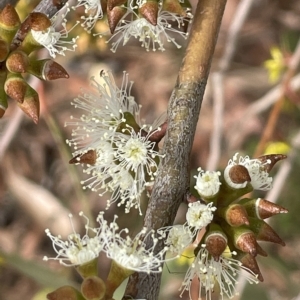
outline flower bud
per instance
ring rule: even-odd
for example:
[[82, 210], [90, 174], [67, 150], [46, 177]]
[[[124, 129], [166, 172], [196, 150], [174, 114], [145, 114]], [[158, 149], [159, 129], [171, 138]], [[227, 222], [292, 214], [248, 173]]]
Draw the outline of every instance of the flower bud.
[[243, 233], [237, 238], [235, 243], [238, 249], [243, 250], [241, 251], [246, 252], [255, 257], [257, 254], [258, 243], [257, 242], [255, 236], [253, 232], [249, 231], [250, 232], [245, 232]]
[[158, 2], [154, 0], [146, 0], [146, 2], [140, 7], [139, 8], [139, 12], [141, 16], [145, 18], [148, 22], [154, 26], [158, 25], [157, 24], [158, 8]]
[[228, 176], [225, 177], [225, 179], [230, 186], [234, 188], [242, 188], [246, 186], [247, 182], [251, 182], [251, 178], [247, 169], [247, 168], [241, 165], [235, 165], [231, 167], [230, 167], [228, 171]]
[[18, 106], [33, 120], [35, 124], [37, 124], [39, 119], [39, 112], [40, 108], [39, 99], [37, 92], [32, 88], [28, 85], [27, 86], [27, 87], [23, 103], [18, 102]]
[[20, 74], [17, 74], [9, 73], [7, 78], [5, 82], [4, 89], [7, 95], [13, 99], [21, 103], [25, 100], [24, 99], [28, 85], [27, 83]]
[[[243, 165], [241, 169], [239, 165], [235, 165], [237, 166], [231, 166], [231, 169], [234, 168], [236, 169], [231, 172], [228, 169], [226, 172], [227, 167], [224, 172], [224, 177], [221, 177], [221, 183], [219, 195], [218, 200], [218, 204], [219, 202], [221, 206], [226, 206], [232, 203], [233, 201], [250, 192], [254, 189], [249, 181], [250, 176], [249, 178], [247, 175], [247, 170]], [[237, 174], [239, 169], [242, 173], [240, 179]], [[238, 181], [242, 182], [240, 184], [236, 183]], [[231, 180], [237, 181], [235, 183]], [[231, 179], [230, 175], [231, 177], [232, 175], [233, 179]], [[239, 167], [240, 168], [235, 168], [235, 167]]]
[[77, 163], [93, 165], [96, 163], [97, 155], [96, 151], [94, 150], [89, 150], [89, 151], [83, 154], [76, 155], [76, 156], [72, 158], [69, 162], [69, 164], [79, 164]]
[[38, 60], [33, 60], [33, 58], [30, 62], [27, 72], [33, 75], [42, 80], [46, 80], [48, 81], [63, 78], [69, 78], [69, 76], [65, 69], [60, 65], [54, 61], [50, 59]]
[[9, 52], [9, 45], [5, 40], [1, 39], [1, 36], [0, 39], [0, 62], [3, 62], [6, 58]]
[[[164, 122], [164, 123], [159, 126], [160, 130], [155, 130], [151, 132], [149, 137], [149, 141], [154, 142], [157, 144], [161, 141], [164, 136], [165, 136], [168, 124], [167, 125], [167, 121]], [[147, 136], [147, 132], [143, 130], [142, 133], [142, 135]]]
[[271, 242], [279, 244], [283, 246], [285, 246], [285, 244], [282, 240], [272, 228], [272, 227], [262, 220], [255, 218], [249, 217], [250, 226], [249, 226], [256, 236], [257, 240]]
[[243, 205], [247, 212], [250, 217], [256, 217], [260, 219], [265, 219], [277, 214], [282, 213], [288, 213], [288, 210], [281, 206], [264, 199], [259, 198], [257, 199], [248, 199], [246, 198], [239, 201], [239, 203]]
[[163, 5], [162, 10], [177, 14], [178, 15], [183, 16], [185, 15], [185, 11], [181, 5], [181, 3], [177, 0], [165, 0], [163, 3]]
[[110, 10], [112, 10], [114, 7], [119, 6], [120, 6], [126, 3], [126, 0], [108, 0], [107, 4], [107, 8]]
[[212, 223], [209, 225], [209, 229], [207, 232], [204, 237], [205, 245], [206, 243], [206, 248], [215, 260], [216, 261], [218, 261], [220, 256], [225, 250], [227, 246], [227, 239], [226, 235], [218, 224]]
[[118, 264], [113, 260], [112, 259], [111, 266], [107, 279], [106, 284], [106, 297], [110, 297], [112, 298], [115, 291], [121, 284], [124, 280], [134, 273], [134, 271], [124, 268]]
[[268, 155], [261, 156], [257, 159], [263, 164], [263, 171], [267, 172], [268, 173], [272, 170], [273, 166], [279, 161], [287, 158], [287, 156], [282, 154], [272, 154]]
[[257, 243], [256, 245], [257, 249], [257, 254], [262, 256], [267, 257], [268, 255], [266, 251]]
[[235, 258], [241, 262], [243, 266], [250, 270], [256, 274], [258, 279], [262, 282], [264, 281], [264, 279], [261, 273], [257, 262], [255, 258], [249, 254], [236, 250], [237, 254]]
[[51, 25], [51, 21], [50, 20], [45, 14], [39, 12], [35, 12], [30, 14], [27, 21], [29, 29], [30, 28], [31, 29], [27, 34], [24, 39], [21, 45], [21, 49], [28, 55], [35, 50], [41, 49], [43, 46], [39, 43], [36, 40], [32, 35], [32, 30], [37, 31], [44, 31], [48, 29]]
[[96, 276], [92, 276], [84, 279], [81, 286], [81, 291], [86, 300], [101, 300], [105, 296], [105, 292], [106, 288], [103, 280], [100, 278]]
[[224, 218], [229, 225], [235, 227], [243, 225], [249, 225], [248, 217], [247, 213], [245, 209], [242, 205], [238, 204], [232, 204], [228, 206], [223, 208], [218, 209], [217, 212], [220, 216]]
[[17, 50], [10, 53], [6, 61], [6, 66], [9, 71], [13, 73], [25, 73], [27, 70], [29, 64], [29, 60], [27, 54], [20, 50]]
[[6, 42], [8, 44], [10, 44], [20, 26], [21, 22], [19, 17], [14, 7], [9, 4], [0, 12], [0, 38]]
[[98, 257], [97, 257], [88, 262], [84, 264], [78, 265], [76, 268], [77, 272], [83, 277], [81, 278], [86, 278], [94, 276], [97, 276], [98, 272]]
[[117, 6], [110, 10], [108, 8], [107, 13], [108, 24], [110, 29], [110, 30], [113, 35], [114, 32], [116, 27], [121, 19], [125, 14], [127, 10], [123, 7]]
[[255, 235], [250, 229], [243, 225], [238, 227], [232, 227], [226, 223], [222, 221], [222, 228], [226, 233], [228, 237], [230, 237], [233, 243], [234, 247], [255, 257], [257, 254], [257, 249], [258, 243], [257, 243]]
[[51, 25], [51, 20], [44, 14], [40, 12], [34, 12], [29, 15], [30, 28], [33, 30], [38, 31], [44, 31], [50, 27]]
[[47, 299], [50, 300], [85, 300], [83, 296], [74, 288], [70, 286], [63, 286], [52, 292], [48, 294], [47, 295]]

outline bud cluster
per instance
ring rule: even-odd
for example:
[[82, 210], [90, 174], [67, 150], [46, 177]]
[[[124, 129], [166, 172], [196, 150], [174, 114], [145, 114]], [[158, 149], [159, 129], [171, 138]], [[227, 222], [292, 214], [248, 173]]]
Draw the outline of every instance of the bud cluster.
[[[32, 54], [36, 50], [44, 48], [48, 51], [50, 56], [54, 58], [58, 55], [65, 55], [65, 51], [74, 51], [77, 47], [76, 42], [79, 36], [68, 38], [69, 33], [80, 23], [90, 33], [97, 21], [106, 15], [108, 24], [112, 35], [109, 41], [113, 40], [111, 50], [115, 52], [120, 43], [124, 45], [132, 38], [138, 39], [146, 50], [165, 50], [164, 44], [165, 40], [174, 44], [177, 48], [181, 47], [172, 35], [177, 34], [186, 39], [187, 35], [187, 28], [192, 19], [191, 6], [188, 0], [183, 1], [175, 0], [110, 0], [106, 1], [92, 0], [79, 0], [76, 5], [72, 6], [73, 11], [84, 8], [83, 16], [68, 30], [66, 17], [70, 10], [68, 3], [65, 8], [66, 13], [59, 16], [58, 13], [51, 18], [40, 12], [33, 12], [22, 22], [13, 6], [8, 4], [0, 13], [0, 118], [8, 107], [7, 96], [17, 101], [20, 108], [37, 124], [39, 117], [39, 94], [26, 82], [26, 75], [31, 74], [42, 80], [52, 80], [62, 78], [69, 78], [68, 74], [62, 66], [50, 59], [37, 60]], [[102, 33], [96, 33], [93, 35], [103, 37]], [[57, 31], [57, 27], [62, 28]], [[18, 39], [21, 34], [22, 38]]]
[[[26, 75], [31, 74], [42, 80], [53, 80], [61, 78], [69, 78], [68, 74], [62, 66], [50, 59], [38, 60], [31, 54], [36, 50], [46, 47], [37, 36], [38, 32], [40, 35], [44, 32], [52, 30], [52, 23], [50, 19], [42, 13], [36, 12], [30, 14], [26, 20], [22, 24], [18, 15], [14, 7], [8, 4], [0, 13], [0, 118], [4, 115], [5, 111], [8, 107], [7, 96], [16, 101], [21, 109], [37, 124], [39, 117], [39, 98], [38, 93], [26, 82]], [[28, 31], [22, 43], [17, 48], [13, 41], [14, 37], [24, 24]], [[61, 37], [56, 35], [58, 40]], [[50, 40], [48, 44], [54, 41]]]
[[271, 188], [272, 178], [268, 175], [276, 162], [285, 158], [285, 155], [270, 155], [262, 156], [257, 159], [251, 159], [247, 156], [238, 158], [238, 154], [236, 154], [225, 169], [223, 175], [219, 172], [205, 172], [200, 169], [195, 188], [204, 202], [212, 205], [216, 208], [212, 220], [208, 225], [205, 233], [195, 250], [195, 260], [188, 272], [183, 284], [183, 291], [190, 288], [190, 281], [193, 277], [198, 276], [202, 288], [210, 295], [214, 288], [215, 282], [219, 283], [221, 290], [221, 295], [225, 294], [230, 298], [235, 295], [235, 289], [236, 277], [240, 268], [249, 272], [248, 279], [250, 283], [256, 282], [256, 278], [263, 282], [263, 278], [256, 260], [256, 255], [267, 256], [266, 252], [262, 249], [258, 242], [263, 241], [275, 243], [285, 246], [278, 234], [263, 220], [279, 213], [287, 213], [286, 209], [265, 199], [241, 198], [255, 189], [262, 190], [267, 190]]

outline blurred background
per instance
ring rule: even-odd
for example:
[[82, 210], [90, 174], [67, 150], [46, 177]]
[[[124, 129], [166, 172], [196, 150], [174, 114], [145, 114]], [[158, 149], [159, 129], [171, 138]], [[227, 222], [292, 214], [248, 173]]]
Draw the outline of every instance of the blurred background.
[[[81, 211], [92, 218], [106, 208], [106, 197], [101, 198], [95, 193], [82, 189], [80, 182], [85, 177], [80, 166], [69, 165], [68, 161], [72, 158], [71, 150], [64, 141], [71, 138], [72, 126], [65, 127], [71, 116], [80, 116], [81, 112], [69, 104], [81, 92], [81, 88], [89, 89], [89, 79], [92, 75], [98, 77], [101, 69], [111, 69], [114, 75], [117, 85], [121, 84], [124, 70], [128, 72], [130, 80], [134, 81], [132, 94], [142, 106], [142, 118], [149, 123], [166, 111], [168, 103], [184, 53], [186, 41], [179, 39], [183, 47], [178, 49], [168, 44], [165, 52], [146, 52], [133, 40], [124, 47], [120, 46], [115, 54], [111, 52], [105, 38], [93, 37], [77, 27], [73, 32], [80, 35], [77, 52], [68, 52], [66, 57], [57, 57], [57, 61], [67, 70], [71, 78], [44, 83], [35, 79], [30, 82], [40, 94], [41, 116], [38, 126], [20, 111], [12, 100], [0, 124], [0, 300], [37, 300], [46, 299], [45, 294], [66, 283], [78, 287], [81, 281], [74, 268], [66, 268], [53, 261], [43, 262], [43, 256], [55, 257], [50, 239], [46, 237], [44, 230], [48, 227], [53, 234], [66, 237], [71, 230], [68, 214], [73, 213], [74, 228], [83, 233], [84, 220], [77, 215]], [[274, 189], [268, 194], [261, 192], [253, 195], [275, 201], [289, 210], [289, 214], [276, 216], [269, 222], [286, 243], [285, 247], [264, 243], [263, 247], [270, 255], [266, 258], [257, 258], [265, 281], [258, 285], [246, 286], [237, 299], [283, 300], [300, 299], [300, 210], [299, 191], [300, 170], [300, 76], [299, 71], [300, 1], [273, 0], [249, 1], [228, 0], [200, 115], [191, 158], [192, 176], [200, 166], [204, 169], [224, 169], [228, 161], [236, 152], [254, 157], [267, 153], [283, 153], [288, 155], [288, 160], [278, 163], [272, 172], [274, 176]], [[189, 264], [190, 259], [180, 259], [168, 264], [164, 271], [160, 299], [180, 299], [178, 290]], [[105, 216], [112, 221], [114, 214], [119, 214], [118, 224], [137, 232], [143, 222], [134, 209], [128, 214], [122, 214], [124, 207], [112, 206]], [[24, 19], [39, 1], [29, 1], [21, 0], [16, 8]], [[109, 263], [101, 256], [100, 273], [104, 278], [108, 271]], [[176, 223], [184, 222], [186, 209], [184, 203], [178, 213]], [[95, 27], [95, 32], [104, 25], [100, 23]], [[181, 299], [189, 299], [185, 292]], [[42, 52], [40, 57], [47, 57], [47, 53]], [[121, 291], [115, 298], [121, 299]]]

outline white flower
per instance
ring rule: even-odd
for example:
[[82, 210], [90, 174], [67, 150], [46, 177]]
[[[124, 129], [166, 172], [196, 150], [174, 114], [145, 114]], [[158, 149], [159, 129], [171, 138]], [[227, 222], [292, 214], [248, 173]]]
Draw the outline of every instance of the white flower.
[[[265, 171], [265, 166], [271, 163], [270, 159], [263, 163], [258, 159], [250, 159], [249, 156], [242, 157], [241, 155], [238, 159], [238, 153], [237, 153], [233, 156], [233, 160], [229, 160], [228, 165], [225, 170], [224, 173], [224, 177], [227, 182], [228, 182], [226, 179], [228, 176], [229, 171], [231, 167], [237, 165], [241, 165], [245, 167], [248, 171], [251, 179], [251, 185], [252, 185], [254, 189], [261, 190], [270, 190], [272, 186], [272, 177], [269, 177], [269, 173]], [[242, 188], [246, 186], [248, 182], [246, 182], [237, 187], [235, 188]]]
[[102, 81], [100, 83], [92, 76], [92, 87], [95, 88], [95, 92], [87, 91], [83, 91], [81, 95], [72, 102], [75, 108], [79, 108], [85, 112], [78, 120], [72, 116], [73, 122], [66, 122], [66, 125], [76, 126], [72, 133], [73, 139], [67, 141], [68, 145], [73, 145], [76, 152], [73, 153], [74, 156], [84, 153], [91, 149], [97, 149], [104, 139], [110, 141], [115, 135], [120, 124], [127, 121], [126, 120], [123, 113], [128, 113], [132, 115], [138, 124], [140, 124], [139, 114], [140, 108], [130, 94], [133, 82], [128, 83], [128, 74], [124, 72], [122, 84], [120, 89], [118, 88], [110, 71], [106, 72], [101, 70], [100, 74]]
[[173, 225], [175, 226], [170, 226], [158, 229], [157, 231], [160, 236], [160, 239], [164, 239], [164, 244], [168, 247], [168, 251], [173, 255], [180, 256], [184, 249], [192, 243], [193, 239], [193, 235], [192, 233], [186, 225]]
[[199, 230], [205, 227], [209, 224], [210, 224], [213, 218], [213, 213], [216, 209], [216, 207], [212, 206], [214, 204], [211, 202], [206, 205], [201, 203], [200, 201], [196, 201], [198, 202], [189, 203], [189, 207], [186, 216], [188, 226], [192, 227], [196, 230]]
[[[116, 41], [112, 42], [112, 46], [111, 51], [115, 53], [120, 43], [124, 46], [129, 41], [131, 37], [133, 37], [139, 40], [144, 48], [148, 51], [151, 49], [154, 51], [158, 50], [165, 51], [164, 42], [165, 38], [169, 42], [173, 43], [177, 48], [181, 48], [181, 45], [176, 42], [175, 38], [171, 37], [170, 33], [175, 33], [186, 39], [188, 34], [180, 30], [183, 26], [185, 21], [190, 21], [192, 17], [191, 13], [187, 12], [187, 17], [180, 16], [170, 12], [162, 10], [162, 3], [159, 3], [159, 8], [157, 21], [157, 25], [155, 26], [148, 22], [145, 18], [141, 17], [135, 12], [135, 8], [130, 5], [126, 8], [129, 9], [116, 26], [115, 31], [113, 35], [108, 42], [117, 37]], [[177, 25], [178, 29], [171, 27], [174, 23]], [[140, 7], [145, 3], [141, 0]]]
[[83, 21], [81, 25], [86, 30], [90, 33], [93, 28], [98, 20], [103, 18], [103, 13], [101, 4], [101, 0], [78, 0], [78, 3], [71, 8], [75, 9], [83, 6], [85, 10], [85, 13], [89, 15], [87, 16], [82, 16], [81, 18]]
[[[76, 233], [72, 224], [73, 229], [73, 233], [69, 235], [67, 241], [63, 241], [60, 236], [53, 236], [48, 228], [45, 231], [47, 235], [52, 241], [53, 247], [57, 255], [55, 258], [49, 258], [45, 255], [44, 260], [58, 260], [62, 264], [68, 266], [72, 266], [81, 265], [86, 263], [98, 257], [99, 253], [104, 249], [105, 245], [104, 241], [107, 235], [107, 222], [103, 218], [103, 214], [99, 215], [98, 220], [100, 226], [97, 228], [91, 228], [89, 225], [89, 221], [87, 217], [82, 213], [78, 214], [86, 219], [85, 231], [86, 229], [85, 235], [81, 238], [80, 234]], [[72, 218], [72, 215], [69, 215], [70, 219]]]
[[95, 151], [96, 155], [96, 162], [92, 165], [87, 165], [83, 172], [89, 175], [89, 178], [83, 181], [84, 186], [96, 192], [101, 196], [108, 192], [113, 193], [107, 204], [107, 209], [113, 202], [118, 202], [118, 206], [124, 204], [126, 213], [133, 207], [138, 209], [141, 215], [140, 204], [140, 199], [147, 186], [151, 185], [155, 179], [158, 160], [160, 156], [156, 143], [150, 140], [152, 135], [161, 130], [159, 127], [154, 129], [150, 126], [142, 125], [139, 116], [140, 107], [136, 103], [130, 95], [132, 83], [128, 86], [128, 74], [124, 74], [121, 90], [117, 88], [110, 72], [106, 76], [106, 73], [102, 72], [103, 84], [98, 83], [93, 78], [93, 84], [98, 89], [98, 94], [85, 93], [75, 100], [73, 104], [76, 107], [82, 109], [87, 112], [78, 119], [73, 119], [76, 121], [66, 123], [66, 125], [76, 126], [72, 133], [73, 139], [66, 141], [70, 146], [74, 146], [75, 151], [73, 155], [78, 157], [80, 163], [80, 156], [91, 150]]
[[[203, 290], [205, 295], [205, 300], [211, 300], [215, 284], [218, 283], [220, 287], [220, 291], [221, 299], [224, 299], [225, 294], [229, 298], [233, 298], [237, 293], [235, 286], [237, 282], [237, 279], [242, 269], [245, 271], [246, 278], [250, 284], [258, 283], [257, 276], [252, 271], [245, 267], [243, 267], [241, 262], [232, 258], [228, 258], [224, 256], [220, 256], [218, 261], [211, 257], [204, 244], [201, 247], [193, 263], [187, 272], [181, 287], [181, 297], [185, 290], [189, 290], [189, 294], [193, 277], [197, 277], [200, 282], [199, 295], [199, 299], [201, 299], [201, 290]], [[232, 251], [231, 255], [235, 255], [236, 253]]]
[[221, 184], [219, 180], [219, 176], [222, 174], [219, 172], [212, 171], [208, 171], [204, 172], [201, 168], [198, 168], [199, 173], [198, 176], [193, 176], [197, 179], [196, 183], [195, 188], [198, 191], [199, 195], [205, 198], [209, 198], [214, 196], [218, 193]]
[[[166, 249], [164, 249], [156, 253], [155, 250], [158, 240], [154, 235], [153, 231], [146, 233], [146, 228], [143, 228], [133, 239], [128, 236], [128, 229], [123, 229], [118, 233], [114, 232], [106, 249], [107, 256], [123, 267], [135, 271], [140, 272], [153, 273], [157, 273], [162, 271], [162, 264], [165, 260], [163, 259]], [[144, 240], [151, 241], [152, 246], [147, 249]], [[120, 235], [125, 233], [126, 235], [125, 239]]]
[[[47, 29], [43, 31], [39, 31], [31, 29], [32, 36], [36, 41], [47, 49], [51, 57], [55, 58], [57, 54], [65, 56], [65, 51], [75, 51], [76, 46], [76, 40], [80, 37], [78, 36], [69, 40], [67, 39], [70, 32], [78, 23], [75, 24], [72, 28], [68, 30], [66, 26], [67, 20], [63, 18], [67, 15], [66, 14], [62, 16], [62, 20], [58, 20], [57, 14], [51, 20], [51, 26], [47, 28]], [[62, 29], [58, 31], [55, 29], [56, 25], [62, 26]]]

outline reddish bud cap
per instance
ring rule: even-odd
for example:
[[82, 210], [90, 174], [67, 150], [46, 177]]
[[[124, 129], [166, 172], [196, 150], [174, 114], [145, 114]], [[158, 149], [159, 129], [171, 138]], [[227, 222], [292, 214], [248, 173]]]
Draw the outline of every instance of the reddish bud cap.
[[34, 12], [29, 15], [29, 25], [32, 30], [39, 31], [43, 31], [50, 27], [51, 26], [51, 22], [49, 18], [44, 14], [39, 12]]
[[50, 60], [48, 60], [44, 65], [44, 67], [42, 71], [42, 75], [44, 79], [50, 81], [50, 80], [54, 80], [64, 78], [66, 79], [69, 78], [69, 75], [65, 69], [59, 64], [54, 61]]
[[262, 219], [265, 219], [277, 214], [284, 213], [288, 213], [288, 210], [281, 206], [264, 199], [258, 198], [256, 201], [255, 205], [256, 207], [257, 216]]
[[81, 286], [81, 291], [86, 300], [90, 300], [101, 299], [104, 297], [106, 289], [106, 287], [103, 280], [100, 278], [96, 276], [92, 276], [84, 279]]
[[251, 182], [251, 178], [248, 171], [245, 166], [239, 165], [235, 165], [231, 167], [229, 171], [229, 176], [232, 182], [236, 184], [240, 184], [246, 182]]
[[18, 103], [19, 107], [33, 120], [35, 124], [37, 124], [39, 119], [40, 106], [39, 99], [37, 92], [35, 90], [28, 86], [27, 90], [26, 91], [26, 95], [25, 95], [23, 103]]
[[232, 204], [226, 209], [225, 218], [226, 222], [230, 225], [235, 227], [237, 226], [246, 225], [244, 224], [249, 225], [248, 215], [245, 209], [242, 205], [238, 204]]
[[9, 71], [13, 73], [25, 73], [27, 70], [29, 64], [29, 60], [27, 54], [20, 50], [16, 50], [10, 54], [6, 61], [6, 66]]
[[4, 87], [4, 89], [7, 95], [13, 99], [21, 103], [24, 101], [25, 93], [26, 95], [26, 90], [28, 85], [24, 79], [19, 75], [17, 76], [9, 76], [6, 81]]
[[253, 232], [249, 231], [250, 232], [245, 232], [240, 235], [237, 239], [235, 243], [237, 248], [244, 252], [248, 253], [252, 256], [255, 257], [257, 254], [257, 243], [256, 238]]
[[227, 246], [227, 239], [225, 235], [226, 234], [224, 234], [213, 232], [207, 236], [205, 240], [206, 248], [208, 251], [217, 262], [218, 260], [221, 255], [225, 250]]
[[97, 158], [97, 154], [95, 150], [89, 150], [89, 151], [83, 154], [80, 154], [72, 158], [69, 162], [69, 164], [77, 164], [79, 163], [93, 165], [95, 164]]
[[48, 294], [47, 295], [47, 299], [50, 300], [84, 300], [83, 296], [75, 289], [73, 287], [69, 286], [63, 286], [52, 292]]
[[154, 26], [158, 25], [157, 24], [158, 8], [158, 2], [154, 1], [148, 1], [140, 7], [139, 8], [139, 12], [148, 22]]
[[255, 258], [252, 256], [248, 254], [243, 253], [239, 253], [237, 257], [237, 258], [242, 264], [242, 265], [250, 270], [255, 274], [256, 274], [258, 279], [262, 282], [264, 281], [264, 279], [261, 272], [260, 271], [258, 264]]
[[255, 218], [249, 218], [251, 230], [255, 233], [257, 240], [271, 242], [279, 244], [283, 246], [285, 246], [284, 242], [272, 228], [272, 227], [262, 220]]
[[178, 0], [165, 0], [163, 3], [163, 10], [166, 11], [177, 14], [181, 16], [183, 16], [185, 15], [185, 11]]
[[107, 13], [108, 23], [111, 33], [113, 34], [115, 29], [117, 25], [121, 19], [125, 14], [126, 12], [126, 8], [121, 7], [117, 6], [110, 10], [108, 8]]
[[[266, 171], [268, 173], [272, 170], [273, 166], [279, 161], [287, 158], [287, 156], [282, 154], [269, 154], [271, 155], [267, 155], [261, 156], [257, 159], [260, 160], [263, 165], [264, 163], [263, 170]], [[268, 162], [270, 163], [265, 163]]]
[[4, 28], [8, 30], [12, 29], [16, 29], [20, 26], [21, 22], [19, 17], [15, 9], [12, 5], [8, 4], [7, 4], [5, 8], [0, 12], [0, 27]]

